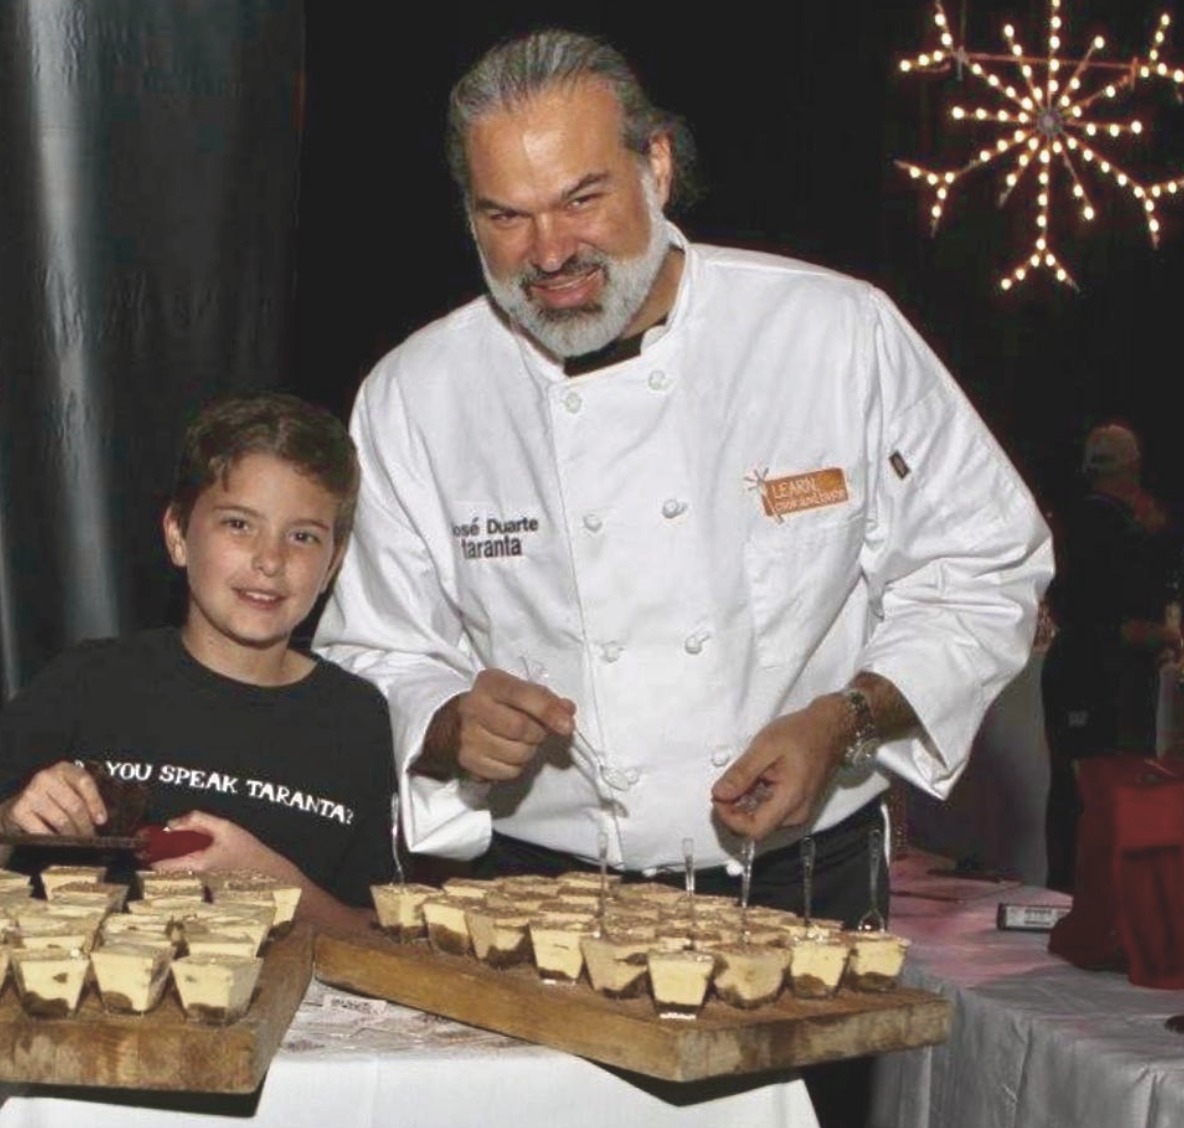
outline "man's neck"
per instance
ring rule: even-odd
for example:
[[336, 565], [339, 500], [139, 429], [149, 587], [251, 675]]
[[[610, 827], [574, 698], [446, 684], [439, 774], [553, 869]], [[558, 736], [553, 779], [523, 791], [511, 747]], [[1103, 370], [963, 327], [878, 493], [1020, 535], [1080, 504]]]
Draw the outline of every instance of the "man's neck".
[[621, 334], [621, 338], [639, 337], [668, 316], [675, 303], [686, 259], [681, 248], [671, 245], [655, 280], [645, 300], [637, 313]]

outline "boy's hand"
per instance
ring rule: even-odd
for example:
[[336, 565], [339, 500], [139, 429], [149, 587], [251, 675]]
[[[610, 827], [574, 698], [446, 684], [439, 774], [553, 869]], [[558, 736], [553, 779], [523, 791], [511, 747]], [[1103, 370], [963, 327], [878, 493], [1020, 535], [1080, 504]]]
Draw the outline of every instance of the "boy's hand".
[[38, 772], [21, 793], [0, 807], [0, 829], [7, 833], [50, 834], [87, 837], [95, 835], [96, 829], [107, 821], [107, 813], [93, 778], [82, 768], [70, 761], [61, 761]]
[[289, 860], [265, 845], [251, 833], [233, 822], [198, 810], [169, 821], [170, 830], [196, 831], [206, 835], [212, 840], [206, 848], [192, 853], [155, 862], [151, 868], [160, 872], [183, 871], [208, 872], [222, 870], [253, 870], [288, 882], [301, 878], [299, 871]]

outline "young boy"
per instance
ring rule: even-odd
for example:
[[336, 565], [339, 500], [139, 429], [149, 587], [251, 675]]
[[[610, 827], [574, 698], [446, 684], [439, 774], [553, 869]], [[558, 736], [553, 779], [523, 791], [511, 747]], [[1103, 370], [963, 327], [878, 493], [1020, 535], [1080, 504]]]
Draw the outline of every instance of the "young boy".
[[221, 398], [199, 413], [185, 437], [176, 486], [162, 523], [171, 561], [187, 573], [188, 607], [184, 626], [83, 644], [58, 657], [0, 715], [0, 831], [91, 836], [108, 818], [96, 786], [79, 761], [100, 760], [117, 779], [144, 781], [151, 790], [150, 819], [210, 836], [208, 847], [156, 865], [158, 869], [253, 869], [302, 885], [301, 915], [316, 924], [355, 927], [366, 922], [370, 883], [389, 881], [393, 869], [391, 808], [394, 780], [389, 719], [382, 695], [364, 680], [290, 647], [291, 636], [332, 580], [348, 540], [359, 484], [357, 457], [347, 431], [331, 414], [286, 394], [258, 393]]

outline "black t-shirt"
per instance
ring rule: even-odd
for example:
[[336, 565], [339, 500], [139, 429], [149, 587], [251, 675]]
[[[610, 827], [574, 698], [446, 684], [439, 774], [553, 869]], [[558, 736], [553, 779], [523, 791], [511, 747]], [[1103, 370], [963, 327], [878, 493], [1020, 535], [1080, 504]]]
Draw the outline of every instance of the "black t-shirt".
[[165, 628], [123, 639], [87, 642], [62, 654], [0, 712], [0, 799], [16, 793], [36, 770], [61, 759], [102, 761], [118, 777], [144, 780], [151, 789], [149, 820], [158, 823], [197, 809], [234, 821], [295, 864], [308, 878], [348, 904], [369, 905], [369, 884], [390, 880], [393, 871], [391, 807], [395, 784], [390, 726], [385, 699], [370, 683], [319, 659], [312, 671], [296, 684], [260, 688], [210, 672], [187, 653], [177, 631]]

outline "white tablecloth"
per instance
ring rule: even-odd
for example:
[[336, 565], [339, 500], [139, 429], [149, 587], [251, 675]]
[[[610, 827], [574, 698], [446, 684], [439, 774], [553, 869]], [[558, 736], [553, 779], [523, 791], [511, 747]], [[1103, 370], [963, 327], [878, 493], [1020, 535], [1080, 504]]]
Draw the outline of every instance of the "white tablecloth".
[[1164, 1029], [1165, 1018], [1184, 1012], [1184, 992], [1133, 987], [1123, 974], [1082, 971], [1047, 953], [1048, 934], [998, 931], [995, 923], [998, 902], [1067, 904], [1068, 898], [1044, 889], [1024, 887], [996, 891], [985, 885], [981, 896], [958, 904], [898, 895], [934, 860], [914, 853], [895, 864], [892, 928], [913, 940], [906, 978], [911, 985], [944, 993], [956, 1006], [951, 1039], [943, 1046], [882, 1056], [876, 1063], [874, 1128], [1180, 1128], [1184, 1123], [1184, 1037]]
[[314, 982], [260, 1090], [251, 1097], [199, 1097], [176, 1094], [117, 1094], [103, 1090], [0, 1087], [1, 1128], [224, 1128], [245, 1116], [254, 1128], [465, 1128], [627, 1128], [818, 1128], [804, 1085], [791, 1074], [767, 1074], [755, 1079], [684, 1083], [661, 1082], [595, 1065], [581, 1058], [480, 1031], [402, 1007], [326, 988]]

